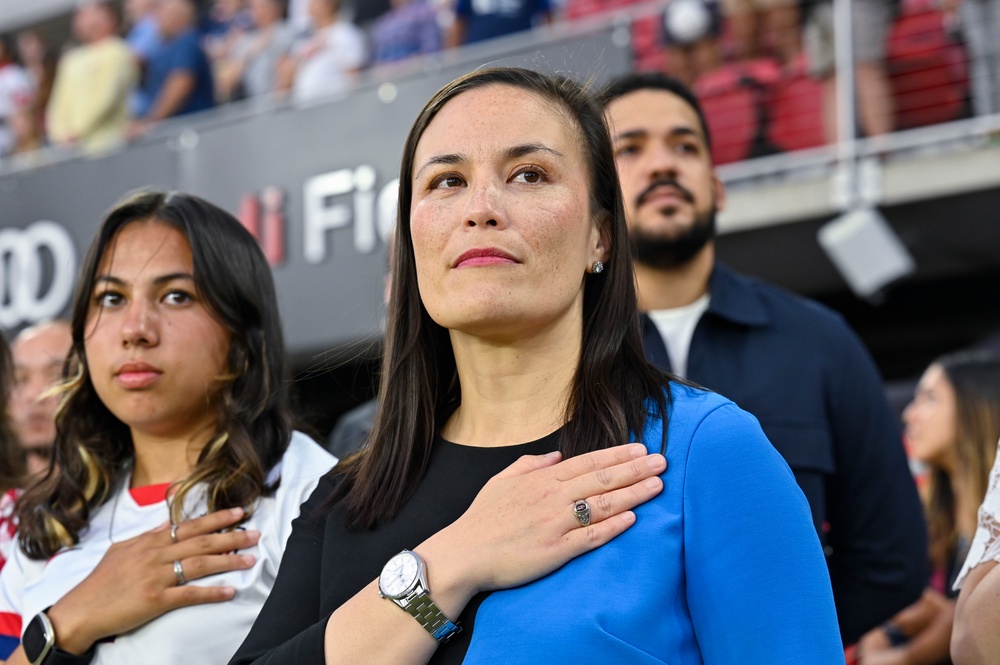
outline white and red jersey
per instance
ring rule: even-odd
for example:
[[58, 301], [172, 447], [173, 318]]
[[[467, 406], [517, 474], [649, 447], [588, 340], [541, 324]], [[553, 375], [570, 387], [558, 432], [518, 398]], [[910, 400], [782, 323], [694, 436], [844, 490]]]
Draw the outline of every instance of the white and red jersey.
[[16, 537], [17, 524], [14, 512], [16, 502], [23, 490], [12, 489], [0, 495], [0, 571], [12, 553]]
[[[257, 557], [252, 569], [233, 571], [188, 582], [203, 586], [231, 586], [237, 590], [234, 599], [221, 604], [204, 604], [173, 610], [135, 630], [98, 645], [93, 665], [158, 664], [215, 664], [227, 662], [245, 638], [272, 587], [291, 528], [301, 505], [337, 460], [306, 435], [295, 432], [280, 463], [270, 472], [270, 481], [280, 474], [280, 484], [274, 495], [259, 500], [253, 514], [242, 528], [261, 531], [259, 544], [242, 552]], [[167, 485], [127, 489], [127, 481], [111, 498], [96, 510], [78, 545], [63, 549], [46, 561], [30, 560], [18, 546], [0, 574], [0, 658], [6, 658], [19, 643], [21, 632], [33, 616], [51, 606], [92, 572], [112, 543], [135, 537], [168, 521]], [[206, 513], [204, 497], [195, 489], [186, 501], [185, 517], [195, 517]]]

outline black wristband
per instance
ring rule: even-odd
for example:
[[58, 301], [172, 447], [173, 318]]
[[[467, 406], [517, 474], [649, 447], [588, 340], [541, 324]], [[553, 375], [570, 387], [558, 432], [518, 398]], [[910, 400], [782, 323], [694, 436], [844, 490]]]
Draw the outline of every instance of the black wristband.
[[94, 659], [96, 652], [96, 643], [82, 654], [77, 655], [63, 650], [56, 646], [51, 649], [41, 665], [88, 665]]
[[891, 647], [895, 648], [905, 644], [911, 639], [895, 622], [887, 621], [881, 625], [881, 629], [888, 639]]

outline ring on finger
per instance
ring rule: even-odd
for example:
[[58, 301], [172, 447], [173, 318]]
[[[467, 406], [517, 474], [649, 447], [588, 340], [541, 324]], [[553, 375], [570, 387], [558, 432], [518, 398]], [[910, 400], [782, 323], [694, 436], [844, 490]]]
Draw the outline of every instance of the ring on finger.
[[186, 584], [187, 580], [184, 575], [183, 566], [181, 560], [176, 560], [173, 564], [173, 570], [176, 580], [177, 586], [182, 586]]
[[178, 528], [178, 524], [172, 524], [170, 530], [170, 535], [171, 541], [175, 544], [179, 542], [179, 539], [177, 533]]
[[580, 499], [575, 502], [573, 506], [573, 511], [576, 518], [581, 525], [585, 527], [590, 525], [591, 521], [591, 510], [588, 502], [584, 499]]

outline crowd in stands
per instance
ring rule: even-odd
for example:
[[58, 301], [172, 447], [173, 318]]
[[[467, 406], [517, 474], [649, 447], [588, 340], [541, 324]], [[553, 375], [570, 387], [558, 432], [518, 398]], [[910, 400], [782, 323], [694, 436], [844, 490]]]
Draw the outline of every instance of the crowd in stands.
[[[125, 0], [122, 17], [115, 2], [82, 3], [73, 19], [73, 44], [47, 47], [32, 29], [0, 40], [0, 159], [54, 144], [96, 153], [140, 136], [162, 119], [248, 98], [311, 100], [345, 90], [363, 69], [392, 73], [401, 61], [550, 24], [600, 20], [623, 10], [633, 11], [632, 46], [636, 70], [662, 70], [693, 86], [705, 103], [709, 123], [718, 140], [715, 157], [718, 163], [821, 145], [838, 140], [832, 1], [762, 0], [369, 0], [258, 0]], [[990, 35], [1000, 33], [1000, 3], [996, 0], [857, 0], [852, 2], [858, 135], [872, 137], [905, 128], [1000, 111], [1000, 49]]]

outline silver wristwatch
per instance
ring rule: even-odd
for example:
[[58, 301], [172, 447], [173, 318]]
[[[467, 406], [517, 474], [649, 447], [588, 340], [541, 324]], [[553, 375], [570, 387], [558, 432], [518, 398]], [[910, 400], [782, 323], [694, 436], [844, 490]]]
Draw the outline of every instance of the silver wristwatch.
[[457, 633], [461, 631], [461, 627], [450, 620], [443, 614], [429, 596], [429, 590], [426, 579], [426, 570], [424, 562], [417, 554], [408, 550], [404, 550], [389, 560], [382, 570], [379, 579], [379, 592], [381, 597], [391, 600], [417, 620], [432, 637], [442, 643], [446, 642]]

